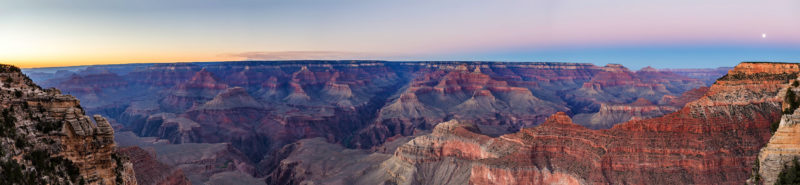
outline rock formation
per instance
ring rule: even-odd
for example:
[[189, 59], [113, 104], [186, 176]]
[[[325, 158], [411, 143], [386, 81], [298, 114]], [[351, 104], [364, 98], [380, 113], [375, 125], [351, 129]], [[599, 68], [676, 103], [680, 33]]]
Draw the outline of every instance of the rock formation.
[[129, 156], [132, 161], [138, 162], [134, 167], [137, 172], [142, 171], [142, 176], [137, 173], [139, 182], [152, 183], [156, 183], [181, 184], [188, 180], [192, 184], [204, 184], [213, 180], [220, 181], [227, 181], [231, 178], [240, 178], [243, 176], [252, 177], [255, 172], [255, 169], [244, 155], [229, 143], [192, 143], [172, 144], [168, 141], [151, 137], [139, 137], [130, 132], [117, 133], [117, 139], [119, 146], [124, 147], [122, 152], [131, 154]]
[[92, 118], [86, 116], [78, 100], [69, 95], [64, 95], [57, 89], [42, 89], [21, 73], [20, 69], [13, 66], [0, 65], [0, 80], [3, 84], [0, 88], [0, 98], [3, 117], [0, 138], [0, 161], [3, 165], [0, 169], [0, 182], [10, 184], [136, 184], [132, 165], [126, 158], [115, 151], [114, 131], [109, 122], [101, 116], [96, 115]]
[[289, 157], [281, 161], [277, 168], [266, 180], [266, 184], [343, 184], [358, 184], [352, 180], [360, 174], [364, 174], [369, 173], [373, 166], [389, 159], [392, 155], [377, 153], [372, 153], [368, 151], [355, 149], [347, 149], [339, 145], [328, 143], [323, 138], [313, 138], [301, 140], [295, 143], [285, 146], [281, 151], [287, 153]]
[[645, 99], [641, 98], [634, 102], [629, 104], [601, 104], [600, 110], [596, 113], [575, 115], [575, 122], [588, 128], [601, 129], [608, 129], [618, 123], [625, 122], [631, 120], [638, 120], [657, 117], [677, 111], [680, 107], [676, 107], [667, 105], [656, 105]]
[[783, 104], [782, 108], [784, 113], [778, 122], [773, 123], [772, 128], [774, 132], [767, 145], [760, 151], [754, 168], [753, 175], [749, 181], [749, 184], [776, 184], [780, 173], [793, 165], [792, 161], [800, 158], [800, 126], [796, 123], [800, 123], [800, 109], [797, 109], [797, 105], [800, 104], [798, 97], [798, 92], [800, 89], [797, 84], [799, 79], [795, 79], [791, 86], [786, 86], [779, 96], [783, 97]]
[[576, 123], [592, 129], [607, 129], [617, 124], [631, 120], [638, 120], [657, 117], [674, 112], [678, 110], [689, 102], [699, 99], [708, 91], [709, 87], [700, 87], [685, 92], [680, 97], [676, 97], [669, 95], [664, 95], [656, 104], [644, 98], [640, 98], [633, 102], [625, 104], [614, 104], [602, 103], [598, 112], [594, 113], [586, 113], [574, 115], [573, 119]]
[[[604, 128], [632, 119], [645, 119], [674, 111], [687, 102], [675, 100], [685, 91], [702, 86], [701, 81], [673, 73], [648, 68], [633, 72], [620, 65], [597, 66], [590, 64], [566, 63], [492, 62], [396, 62], [374, 61], [309, 61], [263, 62], [147, 64], [104, 66], [93, 66], [91, 71], [74, 70], [77, 80], [63, 79], [63, 75], [52, 75], [50, 79], [35, 69], [29, 70], [56, 87], [68, 89], [79, 89], [87, 87], [114, 87], [70, 92], [75, 97], [93, 100], [86, 108], [89, 113], [104, 115], [114, 127], [144, 137], [156, 137], [171, 144], [205, 143], [210, 144], [227, 144], [246, 156], [248, 165], [257, 166], [256, 179], [265, 177], [278, 169], [280, 160], [287, 157], [278, 153], [287, 145], [303, 139], [321, 137], [326, 141], [352, 149], [392, 153], [396, 141], [432, 131], [439, 123], [453, 119], [473, 123], [484, 135], [499, 136], [542, 124], [547, 117], [557, 112], [564, 112], [568, 115], [595, 115]], [[92, 76], [111, 72], [119, 82], [102, 82]], [[220, 171], [216, 181], [235, 176], [226, 171]], [[647, 100], [655, 105], [638, 105], [638, 99]], [[195, 179], [188, 170], [184, 170], [190, 180]]]
[[172, 167], [157, 161], [150, 152], [138, 147], [127, 147], [119, 149], [119, 151], [130, 159], [133, 164], [133, 168], [136, 173], [136, 180], [139, 185], [189, 185], [191, 184], [184, 174], [182, 170]]
[[[559, 112], [546, 119], [544, 123], [536, 127], [522, 129], [518, 132], [495, 137], [484, 135], [478, 126], [467, 121], [450, 121], [438, 124], [431, 134], [417, 137], [397, 149], [392, 157], [380, 163], [372, 163], [366, 173], [351, 174], [350, 182], [357, 184], [696, 184], [742, 184], [748, 178], [759, 149], [768, 142], [770, 122], [779, 121], [782, 97], [779, 92], [784, 90], [790, 79], [795, 79], [799, 69], [797, 64], [767, 63], [742, 63], [715, 83], [702, 98], [689, 103], [676, 112], [655, 118], [629, 121], [605, 130], [592, 130], [573, 123], [568, 114]], [[298, 182], [310, 180], [299, 173], [277, 175], [286, 178], [287, 182]], [[281, 170], [280, 172], [302, 172], [307, 170]], [[312, 180], [316, 182], [327, 182], [325, 178]], [[282, 164], [303, 164], [302, 161]]]
[[166, 107], [172, 111], [183, 111], [202, 104], [202, 103], [210, 100], [220, 92], [228, 87], [226, 84], [218, 82], [216, 78], [209, 72], [204, 69], [197, 72], [189, 81], [179, 84], [170, 91], [168, 91], [169, 95], [161, 101], [162, 107]]

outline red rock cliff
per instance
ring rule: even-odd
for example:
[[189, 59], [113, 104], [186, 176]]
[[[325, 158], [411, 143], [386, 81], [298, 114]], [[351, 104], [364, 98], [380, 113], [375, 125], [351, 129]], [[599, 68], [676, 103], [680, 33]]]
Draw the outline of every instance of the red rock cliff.
[[480, 131], [467, 126], [459, 126], [454, 123], [440, 124], [431, 135], [419, 137], [399, 148], [393, 158], [383, 163], [382, 173], [395, 174], [390, 180], [400, 184], [419, 183], [452, 182], [466, 184], [528, 184], [551, 183], [574, 184], [742, 184], [750, 175], [750, 170], [759, 149], [770, 139], [769, 124], [779, 118], [781, 99], [777, 96], [780, 89], [788, 84], [788, 79], [794, 79], [798, 71], [798, 64], [764, 63], [742, 63], [715, 84], [704, 97], [687, 105], [681, 110], [658, 118], [630, 121], [606, 130], [591, 130], [573, 123], [565, 113], [557, 113], [547, 119], [544, 124], [515, 133], [492, 138], [475, 133]]

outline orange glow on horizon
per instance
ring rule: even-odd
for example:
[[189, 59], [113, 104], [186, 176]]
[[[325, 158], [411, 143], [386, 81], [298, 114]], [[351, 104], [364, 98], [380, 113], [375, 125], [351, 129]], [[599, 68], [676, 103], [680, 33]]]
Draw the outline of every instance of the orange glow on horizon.
[[80, 55], [80, 53], [40, 53], [15, 56], [0, 56], [0, 64], [8, 64], [23, 68], [65, 67], [70, 66], [100, 65], [119, 64], [152, 63], [204, 62], [223, 61], [269, 60], [347, 60], [351, 59], [368, 60], [383, 60], [390, 55], [383, 54], [350, 52], [328, 51], [265, 51], [263, 52], [237, 52], [225, 53], [203, 52], [165, 52], [144, 54], [144, 52], [99, 52], [93, 55]]
[[188, 62], [226, 61], [242, 60], [240, 57], [220, 56], [200, 56], [196, 57], [190, 56], [186, 57], [178, 56], [156, 57], [137, 56], [130, 57], [108, 57], [86, 58], [61, 58], [57, 59], [53, 58], [38, 58], [30, 59], [8, 60], [4, 60], [0, 59], [0, 63], [13, 65], [22, 68], [32, 68], [55, 67], [79, 66], [90, 65], [126, 64], [139, 63], [165, 63]]

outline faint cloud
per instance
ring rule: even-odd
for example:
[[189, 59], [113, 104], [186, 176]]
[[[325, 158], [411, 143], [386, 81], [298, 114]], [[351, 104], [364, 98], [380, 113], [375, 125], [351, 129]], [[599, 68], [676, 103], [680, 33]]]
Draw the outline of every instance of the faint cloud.
[[243, 60], [336, 60], [369, 59], [374, 59], [385, 58], [385, 56], [377, 53], [354, 52], [332, 51], [261, 51], [259, 52], [250, 52], [234, 53], [224, 54], [224, 56], [242, 59]]

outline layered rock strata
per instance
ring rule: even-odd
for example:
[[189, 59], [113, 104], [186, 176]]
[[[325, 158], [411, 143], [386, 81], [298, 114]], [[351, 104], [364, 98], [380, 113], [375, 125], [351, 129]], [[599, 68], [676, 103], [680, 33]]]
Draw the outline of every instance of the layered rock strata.
[[[420, 136], [398, 148], [392, 157], [378, 164], [374, 164], [366, 174], [354, 174], [351, 182], [363, 184], [596, 184], [743, 184], [750, 175], [750, 171], [761, 147], [770, 139], [769, 127], [771, 123], [780, 119], [782, 97], [780, 93], [797, 74], [800, 67], [796, 64], [770, 63], [742, 63], [716, 82], [701, 99], [689, 103], [679, 111], [656, 118], [629, 121], [605, 130], [592, 130], [573, 123], [568, 114], [561, 112], [554, 114], [537, 127], [525, 128], [515, 133], [495, 137], [485, 136], [477, 125], [462, 121], [451, 121], [438, 124], [430, 135]], [[299, 177], [295, 175], [281, 175], [281, 177]]]
[[191, 184], [184, 174], [183, 171], [159, 162], [155, 159], [154, 154], [138, 147], [126, 147], [120, 149], [120, 153], [124, 154], [130, 159], [133, 164], [133, 168], [136, 173], [136, 180], [139, 185], [189, 185]]
[[[557, 112], [565, 112], [570, 115], [598, 113], [601, 109], [607, 110], [603, 117], [612, 117], [620, 119], [603, 119], [605, 128], [632, 118], [641, 119], [678, 110], [659, 107], [658, 111], [645, 110], [621, 111], [604, 107], [629, 104], [641, 98], [660, 106], [673, 105], [671, 100], [687, 90], [704, 85], [697, 80], [650, 68], [632, 71], [620, 65], [597, 66], [590, 64], [560, 63], [444, 62], [327, 61], [287, 61], [283, 62], [255, 62], [143, 64], [128, 68], [124, 65], [110, 66], [91, 66], [92, 70], [78, 70], [74, 80], [45, 79], [56, 87], [77, 89], [93, 87], [89, 90], [77, 90], [71, 93], [78, 97], [93, 100], [85, 109], [90, 112], [105, 115], [116, 127], [144, 137], [157, 137], [173, 144], [190, 143], [227, 143], [247, 156], [250, 165], [260, 165], [257, 176], [267, 175], [277, 168], [276, 163], [263, 161], [281, 161], [281, 156], [277, 152], [286, 145], [305, 138], [323, 137], [326, 141], [339, 144], [349, 148], [360, 148], [391, 153], [386, 145], [395, 139], [429, 132], [438, 124], [447, 120], [456, 119], [474, 123], [484, 134], [494, 136], [517, 132], [523, 128], [539, 125], [550, 115]], [[121, 82], [101, 82], [100, 74]]]
[[784, 113], [779, 121], [773, 124], [774, 132], [767, 145], [761, 149], [754, 168], [753, 175], [749, 181], [750, 184], [776, 184], [780, 173], [793, 165], [792, 161], [800, 158], [800, 126], [797, 124], [800, 123], [800, 109], [796, 109], [798, 102], [798, 92], [800, 89], [796, 84], [799, 80], [794, 80], [793, 85], [787, 87], [781, 94], [783, 98], [783, 107]]
[[3, 166], [0, 170], [3, 182], [13, 184], [136, 184], [131, 163], [124, 157], [115, 152], [114, 131], [109, 122], [101, 116], [95, 115], [93, 119], [86, 115], [78, 100], [69, 95], [64, 95], [57, 89], [42, 89], [21, 73], [18, 68], [6, 65], [0, 65], [0, 80], [3, 84], [0, 88], [1, 105], [3, 118], [0, 138], [0, 160]]
[[168, 141], [150, 137], [138, 137], [130, 132], [117, 133], [117, 142], [124, 148], [123, 152], [128, 153], [131, 160], [138, 162], [135, 166], [139, 182], [149, 184], [155, 183], [180, 184], [188, 182], [192, 184], [205, 184], [212, 181], [221, 182], [244, 176], [251, 178], [255, 173], [255, 169], [244, 155], [228, 143], [194, 143], [172, 144]]

